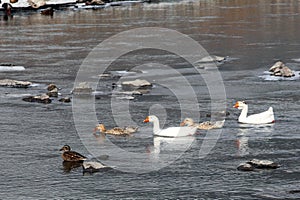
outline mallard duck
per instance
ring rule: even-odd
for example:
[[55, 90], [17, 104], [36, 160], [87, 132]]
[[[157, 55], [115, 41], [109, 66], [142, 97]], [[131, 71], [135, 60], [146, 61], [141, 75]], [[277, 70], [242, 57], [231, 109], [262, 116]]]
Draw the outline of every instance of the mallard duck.
[[71, 147], [69, 145], [65, 145], [59, 150], [64, 152], [62, 153], [61, 157], [62, 157], [64, 161], [75, 162], [82, 162], [87, 159], [86, 157], [74, 151], [71, 151]]
[[184, 121], [183, 120], [180, 124], [180, 126], [182, 126], [197, 127], [197, 129], [206, 130], [214, 129], [218, 128], [222, 128], [224, 124], [225, 120], [215, 122], [211, 122], [209, 121], [203, 122], [199, 124], [194, 122], [193, 119], [189, 118], [185, 118]]
[[170, 127], [165, 129], [161, 129], [159, 124], [159, 120], [156, 116], [152, 115], [149, 116], [145, 118], [144, 123], [151, 122], [153, 123], [153, 133], [155, 136], [170, 137], [182, 137], [187, 136], [194, 135], [196, 131], [196, 127]]
[[95, 131], [99, 130], [101, 132], [106, 134], [117, 135], [130, 135], [138, 130], [138, 127], [125, 127], [123, 128], [117, 127], [107, 130], [104, 125], [105, 124], [100, 124], [96, 126], [94, 130]]
[[274, 108], [270, 107], [269, 108], [267, 111], [256, 114], [251, 115], [247, 116], [248, 110], [248, 105], [243, 101], [237, 101], [235, 105], [232, 107], [242, 110], [242, 111], [238, 119], [238, 122], [248, 124], [264, 124], [273, 123], [275, 122], [273, 109]]

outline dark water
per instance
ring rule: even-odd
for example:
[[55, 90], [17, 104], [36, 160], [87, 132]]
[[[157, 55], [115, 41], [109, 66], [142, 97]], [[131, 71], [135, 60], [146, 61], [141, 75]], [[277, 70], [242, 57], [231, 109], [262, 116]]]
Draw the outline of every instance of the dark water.
[[[289, 81], [267, 81], [260, 77], [276, 60], [282, 60], [294, 70], [299, 72], [300, 44], [300, 13], [299, 2], [290, 0], [278, 1], [241, 0], [239, 1], [203, 1], [172, 3], [147, 4], [130, 7], [118, 7], [99, 10], [57, 10], [52, 18], [35, 12], [15, 13], [14, 18], [8, 21], [1, 20], [0, 46], [1, 63], [11, 63], [24, 66], [27, 70], [19, 72], [0, 72], [0, 79], [7, 78], [32, 81], [36, 86], [26, 89], [0, 88], [1, 158], [2, 164], [0, 188], [1, 199], [53, 198], [64, 199], [175, 199], [300, 199], [299, 194], [290, 194], [289, 190], [300, 190], [299, 146], [300, 142], [299, 131], [300, 107], [299, 80]], [[218, 67], [225, 85], [227, 110], [231, 114], [227, 117], [221, 136], [208, 156], [199, 159], [199, 151], [204, 138], [207, 133], [203, 131], [194, 137], [192, 145], [176, 160], [162, 169], [140, 174], [132, 173], [116, 170], [84, 176], [81, 167], [67, 171], [64, 167], [58, 150], [62, 145], [67, 144], [80, 153], [93, 157], [82, 143], [73, 120], [72, 104], [59, 103], [55, 98], [52, 104], [47, 105], [23, 102], [20, 97], [30, 94], [43, 94], [48, 83], [54, 83], [60, 87], [62, 96], [69, 96], [74, 84], [77, 72], [89, 52], [101, 42], [119, 32], [141, 27], [162, 27], [176, 30], [191, 37], [202, 45], [209, 54], [227, 56], [234, 59]], [[175, 95], [167, 88], [156, 86], [149, 94], [137, 97], [129, 104], [132, 120], [144, 129], [131, 138], [110, 138], [112, 142], [129, 151], [144, 152], [149, 145], [154, 146], [150, 126], [142, 123], [152, 105], [159, 104], [151, 112], [160, 111], [162, 106], [167, 114], [166, 126], [174, 126], [180, 122], [180, 107]], [[210, 97], [204, 81], [182, 60], [164, 52], [147, 50], [125, 56], [113, 63], [109, 70], [122, 70], [131, 69], [139, 60], [162, 62], [179, 70], [196, 89], [201, 121], [209, 120], [205, 114], [210, 111]], [[266, 110], [269, 106], [273, 106], [277, 123], [271, 126], [253, 126], [243, 127], [237, 123], [239, 111], [231, 108], [236, 100], [247, 100], [249, 104], [249, 112], [254, 113]], [[253, 158], [274, 160], [282, 165], [279, 169], [253, 172], [242, 172], [235, 170], [239, 164]], [[98, 119], [110, 127], [115, 125], [111, 111], [110, 96], [100, 95], [94, 100]], [[99, 83], [97, 90], [105, 93], [111, 91], [111, 83], [119, 80], [117, 79], [105, 79]], [[109, 160], [119, 161], [123, 159], [111, 152]], [[91, 135], [94, 127], [90, 127], [91, 131], [85, 134]], [[133, 160], [132, 165], [139, 160]]]

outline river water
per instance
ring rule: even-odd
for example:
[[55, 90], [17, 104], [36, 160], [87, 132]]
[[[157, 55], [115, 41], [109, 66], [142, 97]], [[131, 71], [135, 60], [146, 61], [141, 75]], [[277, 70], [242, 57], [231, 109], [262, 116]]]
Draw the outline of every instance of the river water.
[[[25, 71], [0, 72], [0, 79], [6, 78], [32, 81], [34, 86], [26, 89], [16, 88], [0, 88], [1, 158], [2, 164], [0, 188], [1, 199], [177, 199], [300, 199], [299, 193], [290, 192], [300, 189], [299, 144], [300, 96], [299, 92], [300, 86], [298, 78], [284, 80], [268, 79], [264, 78], [265, 72], [278, 60], [283, 60], [293, 71], [300, 71], [300, 7], [298, 1], [290, 0], [237, 0], [223, 1], [200, 0], [196, 1], [170, 2], [89, 10], [68, 9], [56, 10], [53, 17], [43, 16], [34, 11], [15, 12], [12, 20], [0, 20], [0, 62], [25, 66]], [[91, 152], [85, 142], [85, 137], [96, 140], [92, 133], [94, 127], [89, 125], [84, 134], [80, 133], [80, 127], [88, 123], [89, 117], [79, 125], [74, 122], [74, 108], [74, 104], [84, 102], [85, 97], [73, 97], [74, 103], [59, 103], [55, 97], [50, 105], [22, 102], [22, 96], [43, 94], [48, 84], [53, 83], [59, 86], [61, 95], [72, 97], [70, 93], [74, 86], [77, 73], [88, 54], [101, 42], [123, 31], [147, 27], [159, 27], [175, 30], [188, 36], [199, 43], [211, 55], [228, 56], [228, 61], [218, 66], [218, 70], [223, 81], [226, 97], [225, 102], [229, 113], [218, 139], [207, 156], [198, 156], [208, 131], [200, 131], [194, 136], [158, 150], [156, 146], [159, 142], [152, 135], [151, 125], [142, 123], [149, 112], [164, 117], [165, 127], [178, 125], [182, 117], [180, 104], [172, 90], [156, 83], [147, 95], [136, 96], [134, 100], [123, 100], [129, 105], [131, 121], [140, 127], [140, 131], [128, 138], [117, 138], [108, 136], [110, 141], [128, 151], [152, 155], [152, 161], [175, 153], [176, 160], [170, 155], [161, 167], [153, 166], [144, 166], [146, 170], [139, 168], [147, 159], [138, 157], [127, 161], [131, 170], [122, 170], [124, 157], [116, 152], [102, 153], [109, 156], [101, 162], [109, 165], [112, 160], [114, 169], [89, 175], [83, 173], [81, 167], [70, 169], [63, 165], [59, 150], [64, 144], [68, 144], [75, 150], [93, 160], [97, 156]], [[152, 70], [160, 76], [164, 71], [157, 72], [153, 63], [161, 63], [175, 69], [190, 82], [195, 90], [197, 105], [194, 110], [200, 113], [200, 121], [209, 120], [211, 97], [204, 78], [183, 59], [161, 50], [146, 49], [123, 56], [113, 63], [107, 70], [122, 74], [124, 70], [130, 70], [138, 64], [149, 63], [131, 77], [140, 77]], [[116, 126], [116, 115], [123, 113], [111, 113], [120, 104], [111, 104], [111, 84], [119, 81], [117, 77], [100, 79], [94, 100], [97, 119], [109, 127]], [[276, 120], [275, 124], [267, 126], [245, 126], [238, 124], [237, 119], [240, 111], [232, 107], [237, 100], [246, 100], [249, 105], [249, 113], [258, 113], [273, 107]], [[248, 172], [236, 171], [238, 165], [253, 158], [273, 160], [281, 165], [279, 169]], [[162, 76], [176, 89], [177, 75], [168, 71]], [[189, 92], [183, 90], [179, 93], [188, 96]], [[153, 74], [151, 81], [156, 81]]]

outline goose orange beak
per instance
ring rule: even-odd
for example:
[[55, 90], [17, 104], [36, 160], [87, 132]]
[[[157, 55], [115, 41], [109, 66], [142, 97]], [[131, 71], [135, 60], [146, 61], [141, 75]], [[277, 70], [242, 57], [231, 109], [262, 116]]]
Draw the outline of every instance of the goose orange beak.
[[145, 117], [147, 118], [142, 122], [147, 123], [149, 122], [149, 117]]
[[240, 107], [239, 106], [239, 103], [237, 101], [233, 107], [236, 108]]
[[181, 121], [180, 126], [185, 126], [185, 124], [186, 123], [182, 122]]

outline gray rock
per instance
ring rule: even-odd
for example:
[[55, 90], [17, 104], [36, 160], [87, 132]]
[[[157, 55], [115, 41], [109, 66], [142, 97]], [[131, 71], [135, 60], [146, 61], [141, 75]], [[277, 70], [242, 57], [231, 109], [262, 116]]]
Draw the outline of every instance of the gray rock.
[[294, 72], [286, 66], [283, 62], [279, 61], [277, 62], [268, 70], [273, 73], [270, 75], [285, 77], [290, 77], [295, 76]]
[[32, 83], [28, 81], [20, 81], [8, 79], [3, 79], [1, 80], [0, 81], [0, 86], [5, 87], [23, 88], [27, 88], [32, 85]]
[[275, 169], [280, 167], [280, 165], [279, 164], [269, 160], [261, 160], [257, 159], [253, 159], [247, 162], [247, 163], [255, 167], [255, 168], [264, 169]]
[[92, 94], [92, 89], [87, 82], [82, 82], [80, 83], [79, 83], [77, 87], [76, 87], [72, 90], [72, 94], [79, 95], [88, 95]]
[[241, 164], [236, 168], [240, 171], [254, 171], [254, 167], [250, 164], [246, 163], [243, 163]]
[[122, 84], [122, 88], [125, 90], [129, 90], [144, 89], [148, 89], [152, 88], [152, 84], [146, 80], [137, 79], [133, 81], [124, 81]]
[[28, 102], [34, 102], [48, 104], [52, 102], [52, 101], [48, 95], [44, 94], [43, 94], [39, 96], [33, 96], [25, 97], [21, 100]]
[[65, 98], [61, 98], [57, 101], [65, 103], [70, 103], [71, 102], [71, 98], [69, 97], [63, 97]]
[[55, 88], [51, 90], [52, 91], [47, 92], [47, 95], [50, 97], [58, 97], [58, 88]]

